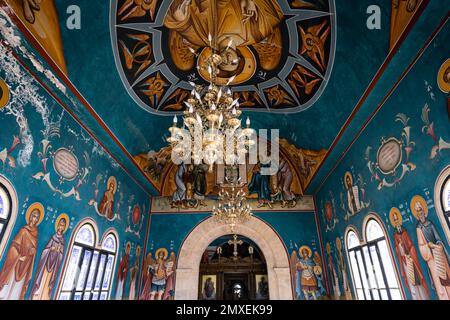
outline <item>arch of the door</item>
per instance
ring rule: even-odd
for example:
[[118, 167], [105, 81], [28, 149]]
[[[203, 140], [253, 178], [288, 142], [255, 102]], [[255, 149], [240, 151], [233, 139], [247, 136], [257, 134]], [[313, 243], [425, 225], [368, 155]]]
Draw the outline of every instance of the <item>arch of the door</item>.
[[[248, 221], [235, 227], [234, 233], [244, 236], [255, 242], [263, 253], [266, 260], [268, 274], [269, 290], [269, 297], [273, 300], [288, 300], [293, 299], [291, 277], [288, 252], [278, 234], [274, 231], [272, 227], [257, 217], [251, 217]], [[199, 269], [202, 256], [208, 245], [216, 239], [225, 235], [230, 234], [229, 226], [221, 223], [216, 222], [212, 217], [204, 220], [197, 225], [188, 235], [183, 242], [178, 256], [177, 271], [175, 290], [175, 299], [196, 300], [198, 296], [199, 274]]]

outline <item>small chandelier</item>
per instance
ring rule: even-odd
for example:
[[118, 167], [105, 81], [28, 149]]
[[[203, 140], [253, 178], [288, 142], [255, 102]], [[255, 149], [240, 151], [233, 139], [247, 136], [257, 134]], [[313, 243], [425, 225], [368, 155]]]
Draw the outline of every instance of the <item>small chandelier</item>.
[[[203, 66], [209, 75], [210, 79], [209, 85], [205, 86], [189, 82], [192, 88], [190, 97], [184, 103], [188, 109], [184, 111], [182, 128], [177, 127], [178, 118], [174, 115], [173, 124], [169, 129], [171, 135], [167, 140], [171, 145], [174, 152], [182, 157], [186, 156], [185, 142], [186, 137], [182, 129], [188, 128], [190, 140], [191, 150], [189, 155], [195, 164], [205, 163], [210, 166], [208, 171], [212, 171], [214, 163], [225, 163], [229, 165], [233, 165], [248, 152], [248, 148], [255, 144], [255, 131], [250, 128], [250, 120], [247, 116], [246, 128], [242, 129], [238, 99], [233, 99], [232, 92], [228, 85], [233, 82], [235, 76], [230, 77], [227, 81], [225, 86], [220, 86], [215, 83], [223, 60], [222, 56], [213, 48], [211, 56], [206, 59], [206, 66]], [[232, 149], [224, 153], [224, 144]], [[232, 137], [231, 145], [226, 138], [228, 134]]]
[[242, 223], [250, 219], [253, 214], [249, 204], [247, 204], [247, 199], [245, 193], [240, 185], [235, 182], [230, 183], [222, 186], [221, 190], [219, 193], [219, 200], [217, 209], [214, 205], [212, 212], [213, 217], [218, 221], [229, 225], [231, 232], [234, 232], [234, 228], [238, 223]]

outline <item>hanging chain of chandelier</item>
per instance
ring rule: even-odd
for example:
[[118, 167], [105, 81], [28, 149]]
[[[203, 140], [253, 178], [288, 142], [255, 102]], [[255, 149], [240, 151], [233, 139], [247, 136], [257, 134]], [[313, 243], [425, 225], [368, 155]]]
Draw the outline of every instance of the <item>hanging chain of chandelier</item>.
[[[216, 81], [220, 65], [224, 62], [224, 58], [212, 44], [212, 35], [208, 36], [212, 53], [206, 60], [206, 65], [201, 66], [200, 63], [198, 68], [205, 68], [210, 78], [209, 85], [200, 85], [190, 82], [192, 88], [190, 96], [184, 103], [187, 108], [183, 115], [183, 123], [181, 128], [177, 126], [178, 119], [174, 115], [173, 124], [169, 129], [171, 136], [167, 139], [172, 147], [172, 154], [176, 154], [181, 158], [185, 159], [189, 158], [195, 165], [203, 163], [209, 165], [209, 171], [212, 172], [214, 164], [218, 163], [233, 166], [244, 163], [250, 147], [256, 144], [256, 131], [250, 127], [250, 118], [246, 119], [246, 127], [242, 129], [242, 122], [240, 118], [242, 112], [239, 108], [239, 100], [233, 98], [229, 85], [233, 82], [235, 76], [230, 77], [224, 86], [218, 85]], [[218, 206], [213, 208], [213, 215], [218, 221], [228, 224], [233, 232], [236, 225], [249, 219], [252, 214], [250, 207], [246, 202], [246, 195], [238, 181], [231, 181], [226, 178], [227, 183], [220, 188]], [[233, 44], [231, 39], [225, 51]], [[190, 47], [191, 53], [196, 54], [195, 50]]]
[[[242, 129], [241, 116], [242, 112], [239, 108], [238, 99], [234, 99], [229, 84], [233, 82], [235, 76], [230, 77], [224, 86], [217, 85], [216, 81], [220, 66], [225, 59], [213, 48], [211, 56], [206, 59], [206, 64], [198, 68], [205, 68], [209, 75], [210, 79], [209, 85], [205, 86], [190, 82], [192, 88], [190, 97], [184, 103], [187, 108], [183, 116], [183, 124], [181, 128], [177, 126], [178, 119], [174, 115], [173, 124], [169, 129], [171, 135], [167, 140], [172, 146], [173, 152], [183, 158], [190, 157], [194, 164], [206, 163], [211, 173], [214, 163], [224, 163], [228, 165], [242, 164], [250, 146], [255, 144], [255, 130], [251, 129], [249, 116], [246, 121], [246, 128]], [[187, 129], [190, 134], [186, 135], [183, 129]], [[231, 40], [226, 49], [233, 44]], [[210, 34], [210, 44], [212, 38]], [[189, 141], [185, 140], [190, 137]]]
[[218, 207], [213, 206], [212, 214], [216, 221], [229, 225], [231, 232], [234, 232], [234, 229], [237, 224], [242, 223], [248, 220], [253, 214], [249, 204], [247, 204], [247, 200], [246, 195], [241, 186], [234, 181], [225, 186], [222, 186], [219, 196]]

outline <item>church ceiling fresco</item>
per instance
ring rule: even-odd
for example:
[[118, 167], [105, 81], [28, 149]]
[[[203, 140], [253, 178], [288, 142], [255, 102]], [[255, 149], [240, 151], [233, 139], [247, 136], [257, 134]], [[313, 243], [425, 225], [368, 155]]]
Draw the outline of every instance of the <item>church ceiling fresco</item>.
[[[269, 176], [258, 175], [262, 164], [249, 165], [239, 168], [239, 174], [248, 198], [255, 199], [255, 206], [270, 208], [278, 205], [282, 208], [289, 208], [296, 207], [299, 198], [303, 195], [306, 187], [315, 171], [323, 160], [326, 153], [326, 149], [315, 151], [301, 149], [290, 143], [285, 139], [280, 139], [280, 164], [276, 174]], [[199, 165], [189, 165], [183, 166], [175, 165], [171, 160], [171, 147], [165, 147], [157, 151], [153, 151], [136, 155], [134, 159], [159, 191], [161, 195], [176, 200], [167, 202], [167, 207], [171, 206], [184, 209], [201, 209], [202, 201], [195, 201], [205, 197], [216, 198], [220, 189], [220, 177], [224, 175], [223, 168], [216, 166], [209, 172], [207, 166]], [[177, 193], [183, 190], [181, 198], [177, 199]]]
[[[188, 0], [117, 0], [96, 2], [81, 0], [77, 2], [81, 15], [81, 29], [67, 28], [69, 0], [38, 2], [27, 0], [0, 0], [1, 7], [8, 5], [16, 23], [27, 38], [40, 43], [36, 50], [50, 60], [68, 77], [61, 82], [73, 84], [78, 95], [86, 99], [93, 111], [77, 109], [73, 113], [90, 127], [99, 126], [93, 130], [103, 137], [114, 136], [107, 146], [115, 152], [126, 152], [129, 159], [134, 158], [136, 173], [139, 167], [160, 194], [169, 195], [174, 190], [173, 181], [169, 183], [176, 166], [164, 167], [162, 177], [151, 176], [152, 158], [167, 151], [165, 139], [170, 122], [170, 117], [157, 116], [183, 112], [182, 102], [191, 88], [189, 81], [206, 82], [209, 76], [203, 71], [204, 59], [211, 47], [216, 47], [230, 63], [222, 67], [222, 82], [235, 75], [231, 87], [247, 117], [250, 111], [254, 128], [277, 128], [286, 143], [283, 156], [288, 158], [295, 177], [292, 185], [296, 193], [302, 194], [322, 162], [329, 147], [377, 70], [423, 1], [399, 1], [393, 0], [359, 1], [349, 10], [349, 4], [327, 0], [277, 0], [229, 1], [217, 0], [217, 11], [211, 5], [212, 1]], [[367, 6], [377, 4], [381, 9], [381, 24], [390, 27], [368, 32], [365, 25]], [[210, 45], [208, 34], [217, 34], [217, 45]], [[304, 165], [298, 154], [313, 161], [314, 165]], [[213, 13], [219, 18], [217, 24], [210, 19]], [[253, 168], [248, 168], [250, 178]]]
[[290, 112], [298, 111], [309, 107], [318, 99], [326, 84], [331, 72], [334, 56], [336, 33], [333, 1], [321, 0], [311, 2], [283, 0], [215, 1], [202, 0], [146, 1], [119, 0], [111, 2], [111, 35], [117, 67], [128, 92], [141, 107], [151, 112], [175, 112], [185, 109], [183, 101], [192, 88], [189, 82], [204, 82], [210, 80], [206, 65], [207, 58], [214, 49], [224, 58], [217, 81], [221, 84], [226, 84], [230, 78], [234, 77], [231, 83], [235, 97], [239, 98], [244, 109]]

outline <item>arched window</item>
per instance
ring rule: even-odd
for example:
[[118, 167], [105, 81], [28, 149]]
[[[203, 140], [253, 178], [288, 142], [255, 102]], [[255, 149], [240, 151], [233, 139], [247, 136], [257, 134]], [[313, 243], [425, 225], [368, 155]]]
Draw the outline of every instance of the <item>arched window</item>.
[[440, 174], [436, 182], [434, 193], [436, 211], [440, 220], [443, 229], [447, 238], [447, 241], [450, 245], [450, 165], [440, 173]]
[[363, 266], [361, 253], [359, 249], [360, 247], [360, 242], [358, 237], [354, 230], [350, 230], [347, 234], [346, 242], [351, 271], [353, 279], [353, 283], [355, 288], [356, 295], [359, 300], [365, 300], [365, 295], [364, 290], [367, 290], [368, 286], [367, 279], [361, 274], [365, 271], [360, 267]]
[[108, 300], [117, 250], [117, 239], [115, 234], [111, 231], [107, 233], [104, 237], [100, 247], [96, 248], [97, 238], [97, 229], [93, 221], [88, 221], [79, 226], [76, 230], [66, 264], [61, 290], [59, 296], [59, 300]]
[[351, 268], [353, 281], [356, 293], [359, 300], [399, 300], [403, 299], [398, 279], [396, 275], [394, 262], [390, 254], [387, 241], [384, 230], [378, 221], [372, 216], [367, 219], [364, 227], [365, 243], [361, 244], [355, 232], [351, 230], [347, 232], [347, 250]]
[[0, 175], [0, 258], [3, 256], [3, 252], [16, 219], [18, 208], [18, 202], [16, 194], [14, 189], [11, 183], [7, 179]]

